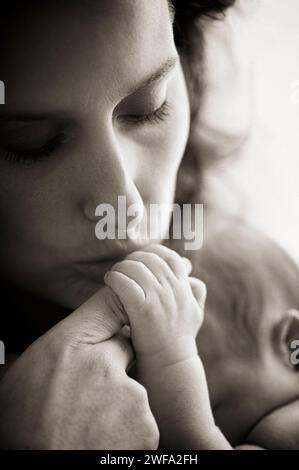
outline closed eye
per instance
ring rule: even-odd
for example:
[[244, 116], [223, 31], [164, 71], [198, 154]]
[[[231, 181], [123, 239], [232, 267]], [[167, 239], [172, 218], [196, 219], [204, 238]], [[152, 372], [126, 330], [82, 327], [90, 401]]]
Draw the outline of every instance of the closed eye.
[[14, 150], [4, 150], [4, 159], [16, 163], [31, 164], [39, 160], [50, 157], [60, 146], [64, 137], [64, 134], [60, 134], [55, 137], [47, 144], [37, 149], [28, 150], [24, 151]]
[[122, 124], [129, 125], [136, 125], [141, 126], [147, 124], [154, 124], [165, 121], [169, 117], [170, 113], [170, 106], [169, 101], [165, 100], [161, 107], [149, 113], [141, 114], [130, 114], [117, 117], [117, 121]]

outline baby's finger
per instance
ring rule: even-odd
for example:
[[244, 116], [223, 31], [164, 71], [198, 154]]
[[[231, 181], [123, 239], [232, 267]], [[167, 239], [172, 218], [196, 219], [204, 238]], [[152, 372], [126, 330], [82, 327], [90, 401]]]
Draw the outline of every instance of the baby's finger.
[[158, 282], [162, 285], [164, 284], [164, 280], [166, 279], [171, 282], [171, 279], [175, 279], [175, 275], [169, 266], [161, 257], [154, 253], [150, 252], [140, 251], [136, 251], [127, 256], [127, 260], [139, 262], [144, 264], [152, 273], [155, 277]]
[[135, 260], [127, 258], [122, 261], [115, 264], [111, 269], [111, 271], [117, 271], [122, 273], [126, 275], [140, 285], [145, 292], [152, 290], [153, 286], [158, 285], [158, 281], [150, 269], [140, 260]]
[[191, 261], [187, 258], [185, 257], [181, 257], [181, 258], [183, 261], [184, 262], [186, 271], [188, 276], [189, 276], [192, 271], [192, 265]]
[[176, 252], [162, 245], [150, 245], [143, 251], [151, 252], [156, 254], [162, 258], [168, 265], [176, 276], [181, 279], [186, 277], [191, 272], [192, 268], [191, 262], [185, 258], [183, 258]]
[[108, 271], [105, 275], [104, 280], [106, 285], [112, 289], [114, 293], [118, 296], [128, 315], [129, 316], [131, 309], [138, 309], [144, 304], [145, 300], [145, 293], [141, 286], [132, 279], [125, 274], [117, 271]]
[[197, 278], [193, 277], [189, 277], [189, 281], [193, 294], [202, 310], [204, 309], [207, 295], [207, 289], [205, 283], [200, 280]]

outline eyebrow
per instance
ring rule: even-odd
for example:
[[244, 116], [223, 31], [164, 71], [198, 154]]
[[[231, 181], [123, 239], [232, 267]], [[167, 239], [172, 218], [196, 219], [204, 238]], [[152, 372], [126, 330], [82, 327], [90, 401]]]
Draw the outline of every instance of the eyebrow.
[[52, 118], [57, 117], [57, 114], [53, 113], [28, 113], [14, 114], [8, 113], [6, 114], [0, 115], [0, 123], [4, 122], [8, 123], [12, 122], [18, 122], [22, 123], [38, 121], [54, 119]]
[[133, 94], [146, 88], [150, 87], [169, 75], [172, 70], [174, 69], [177, 64], [179, 60], [179, 56], [177, 55], [167, 59], [158, 70], [151, 75], [146, 79], [140, 83], [136, 85], [131, 89], [129, 94]]
[[[155, 84], [164, 78], [167, 77], [177, 64], [179, 60], [179, 56], [177, 55], [167, 59], [158, 70], [151, 75], [143, 81], [135, 86], [129, 91], [128, 95], [131, 95], [137, 92], [147, 88]], [[28, 113], [23, 113], [17, 114], [9, 113], [0, 115], [0, 123], [11, 123], [18, 122], [23, 123], [54, 119], [53, 118], [57, 117], [57, 113]]]

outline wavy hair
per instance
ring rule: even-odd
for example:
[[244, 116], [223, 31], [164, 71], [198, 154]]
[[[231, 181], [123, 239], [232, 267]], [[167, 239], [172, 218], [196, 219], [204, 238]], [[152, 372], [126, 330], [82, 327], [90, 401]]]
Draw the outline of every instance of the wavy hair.
[[[224, 19], [225, 12], [228, 8], [233, 6], [236, 0], [168, 0], [171, 13], [174, 18], [174, 35], [176, 45], [181, 57], [188, 89], [191, 108], [191, 124], [190, 135], [192, 137], [193, 123], [197, 114], [200, 109], [201, 98], [203, 91], [203, 63], [204, 41], [204, 27], [207, 21], [218, 21]], [[193, 201], [198, 202], [200, 181], [201, 177], [200, 158], [200, 149], [193, 146], [189, 136], [189, 140], [178, 177], [176, 200], [179, 203], [189, 202]]]

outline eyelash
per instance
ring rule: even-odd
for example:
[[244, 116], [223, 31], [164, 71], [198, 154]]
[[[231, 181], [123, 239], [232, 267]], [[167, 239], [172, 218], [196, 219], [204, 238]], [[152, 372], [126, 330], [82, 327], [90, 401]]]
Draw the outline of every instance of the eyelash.
[[170, 111], [170, 103], [166, 100], [161, 107], [149, 113], [141, 115], [132, 115], [120, 116], [117, 120], [123, 121], [127, 124], [132, 125], [144, 125], [148, 123], [151, 124], [156, 124], [164, 121], [169, 117]]
[[[11, 150], [6, 151], [4, 156], [5, 160], [16, 163], [31, 164], [43, 159], [49, 158], [61, 145], [61, 141], [63, 136], [59, 135], [48, 144], [41, 148], [35, 151], [25, 152], [9, 151]], [[154, 125], [164, 121], [169, 117], [170, 106], [168, 101], [166, 100], [161, 107], [150, 113], [142, 115], [132, 115], [122, 116], [117, 119], [124, 122], [129, 125], [141, 126], [143, 125], [150, 124]]]
[[53, 140], [43, 147], [35, 151], [25, 152], [10, 151], [10, 150], [6, 151], [4, 157], [5, 160], [16, 163], [30, 164], [35, 162], [39, 160], [48, 158], [58, 149], [61, 144], [62, 139], [63, 135], [59, 135], [53, 139]]

